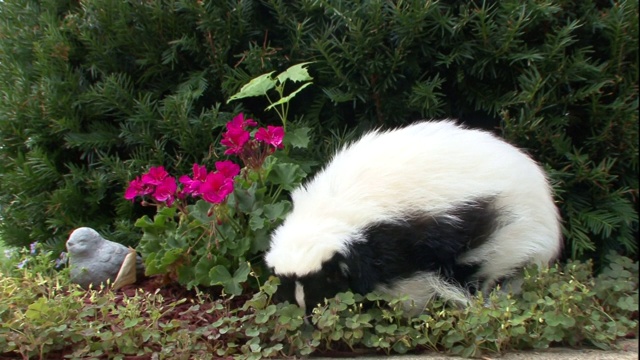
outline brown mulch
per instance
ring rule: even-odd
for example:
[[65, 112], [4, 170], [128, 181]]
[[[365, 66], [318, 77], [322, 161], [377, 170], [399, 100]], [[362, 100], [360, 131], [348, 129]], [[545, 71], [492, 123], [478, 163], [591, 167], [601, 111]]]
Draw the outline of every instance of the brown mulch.
[[[163, 299], [162, 304], [157, 303], [153, 305], [163, 310], [163, 314], [162, 318], [163, 322], [168, 322], [174, 319], [184, 321], [194, 327], [205, 325], [216, 321], [220, 318], [216, 314], [207, 311], [212, 307], [212, 302], [205, 302], [200, 304], [200, 312], [187, 311], [198, 302], [198, 296], [194, 290], [188, 290], [183, 286], [175, 282], [168, 282], [161, 276], [155, 276], [153, 277], [147, 277], [133, 285], [128, 285], [115, 291], [115, 300], [117, 305], [125, 306], [124, 299], [134, 297], [141, 292], [153, 294], [157, 292]], [[178, 305], [171, 305], [182, 299], [187, 300]], [[89, 302], [89, 298], [85, 298], [85, 302]], [[214, 294], [211, 298], [218, 297]], [[210, 291], [210, 296], [214, 293]]]

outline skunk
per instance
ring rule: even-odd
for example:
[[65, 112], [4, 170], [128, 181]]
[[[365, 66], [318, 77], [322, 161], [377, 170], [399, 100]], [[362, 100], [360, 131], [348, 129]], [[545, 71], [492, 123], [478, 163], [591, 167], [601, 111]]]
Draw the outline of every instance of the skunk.
[[265, 261], [281, 282], [275, 297], [297, 303], [308, 315], [316, 305], [340, 292], [350, 290], [363, 295], [375, 291], [408, 298], [403, 304], [408, 314], [419, 314], [434, 297], [464, 306], [475, 292], [487, 295], [497, 284], [518, 286], [522, 268], [529, 264], [547, 265], [557, 257], [562, 247], [560, 220], [545, 173], [531, 158], [515, 147], [487, 132], [463, 127], [450, 120], [420, 122], [396, 130], [368, 132], [359, 140], [345, 147], [312, 179], [292, 192], [293, 210], [273, 233]]

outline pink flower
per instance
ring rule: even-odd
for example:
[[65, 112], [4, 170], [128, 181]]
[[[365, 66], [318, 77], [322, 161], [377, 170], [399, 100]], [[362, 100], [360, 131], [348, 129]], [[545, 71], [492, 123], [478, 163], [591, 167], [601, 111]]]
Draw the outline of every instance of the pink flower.
[[225, 201], [228, 195], [232, 193], [234, 189], [233, 179], [225, 176], [225, 175], [219, 172], [215, 172], [207, 175], [205, 182], [200, 187], [200, 191], [204, 200], [214, 204], [219, 204]]
[[241, 154], [245, 144], [249, 141], [250, 136], [249, 132], [240, 128], [230, 128], [224, 133], [221, 142], [221, 144], [227, 147], [227, 150], [223, 153], [227, 155], [237, 154]]
[[135, 178], [129, 185], [124, 194], [125, 199], [132, 200], [136, 197], [139, 196], [151, 195], [157, 202], [164, 202], [170, 207], [175, 199], [177, 187], [175, 178], [171, 177], [161, 165], [157, 167], [153, 167], [145, 174], [140, 177]]
[[250, 140], [250, 134], [247, 128], [250, 127], [257, 126], [257, 123], [252, 119], [245, 119], [244, 114], [239, 112], [231, 121], [226, 124], [227, 131], [223, 135], [221, 142], [221, 144], [229, 148], [223, 153], [227, 155], [237, 155], [241, 154], [245, 145]]
[[196, 196], [200, 194], [199, 189], [201, 185], [205, 181], [208, 174], [205, 166], [194, 163], [193, 168], [193, 179], [186, 175], [181, 176], [179, 179], [180, 183], [184, 184], [185, 186], [183, 191], [185, 195], [189, 195]]
[[175, 178], [168, 176], [163, 179], [161, 183], [157, 185], [155, 190], [152, 196], [153, 196], [155, 200], [161, 202], [166, 202], [167, 206], [171, 206], [171, 205], [175, 199], [176, 189], [177, 191], [177, 186]]
[[228, 178], [232, 178], [236, 176], [240, 173], [240, 166], [229, 160], [223, 160], [225, 161], [220, 161], [215, 163], [216, 170], [223, 175]]
[[133, 201], [137, 196], [142, 196], [147, 195], [153, 193], [154, 189], [153, 186], [146, 183], [139, 178], [141, 177], [137, 177], [129, 183], [124, 195], [125, 199]]
[[233, 128], [238, 129], [246, 130], [246, 128], [250, 126], [252, 127], [257, 126], [257, 122], [256, 122], [252, 119], [245, 119], [244, 114], [242, 113], [237, 114], [232, 120], [226, 124], [227, 129], [229, 130]]
[[142, 176], [142, 182], [149, 185], [158, 185], [162, 183], [166, 177], [170, 176], [169, 175], [163, 166], [154, 167], [150, 168], [148, 172]]
[[257, 131], [255, 135], [255, 139], [263, 142], [276, 148], [281, 149], [283, 148], [283, 143], [282, 143], [284, 135], [284, 131], [283, 127], [279, 126], [267, 126], [267, 128], [261, 128]]

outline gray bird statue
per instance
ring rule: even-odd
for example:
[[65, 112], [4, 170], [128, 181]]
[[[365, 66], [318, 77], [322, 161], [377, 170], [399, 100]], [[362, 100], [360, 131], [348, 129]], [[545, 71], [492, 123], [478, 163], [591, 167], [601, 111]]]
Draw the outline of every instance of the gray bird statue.
[[[117, 276], [125, 258], [130, 250], [126, 246], [103, 238], [98, 232], [91, 228], [87, 227], [80, 227], [73, 231], [66, 243], [67, 251], [69, 255], [70, 277], [71, 281], [78, 284], [85, 289], [88, 289], [91, 284], [94, 288], [98, 288], [101, 284], [105, 284], [109, 278], [112, 284]], [[136, 271], [138, 280], [144, 273], [144, 268], [141, 256], [136, 256]]]

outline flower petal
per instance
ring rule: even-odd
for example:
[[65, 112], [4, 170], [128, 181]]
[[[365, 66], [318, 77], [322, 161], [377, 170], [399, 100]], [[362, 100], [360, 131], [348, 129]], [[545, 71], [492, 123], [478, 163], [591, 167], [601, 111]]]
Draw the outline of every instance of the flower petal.
[[215, 163], [215, 166], [218, 172], [219, 172], [228, 178], [232, 178], [239, 174], [240, 172], [240, 166], [229, 160], [223, 160], [225, 161], [220, 161]]

